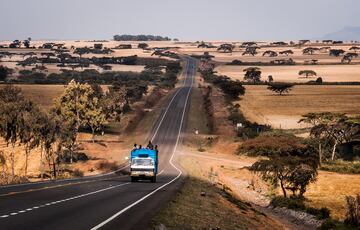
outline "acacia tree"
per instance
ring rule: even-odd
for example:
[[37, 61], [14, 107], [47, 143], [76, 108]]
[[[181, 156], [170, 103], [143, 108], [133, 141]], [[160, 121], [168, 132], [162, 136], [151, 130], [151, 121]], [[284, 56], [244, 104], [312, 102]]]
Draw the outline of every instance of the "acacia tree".
[[269, 83], [268, 87], [266, 88], [269, 90], [278, 93], [280, 96], [284, 94], [285, 93], [289, 93], [289, 91], [291, 91], [294, 86], [294, 85], [290, 83], [279, 82], [275, 82], [273, 83]]
[[260, 47], [252, 46], [249, 46], [245, 48], [247, 49], [242, 53], [243, 57], [245, 55], [250, 55], [254, 56], [258, 53], [257, 50], [258, 49], [260, 49]]
[[283, 50], [285, 51], [280, 51], [279, 54], [282, 55], [283, 55], [283, 54], [287, 56], [291, 54], [291, 55], [295, 53], [291, 50]]
[[284, 197], [287, 197], [287, 190], [291, 190], [295, 196], [297, 191], [301, 198], [306, 191], [306, 187], [312, 182], [316, 181], [318, 163], [316, 158], [312, 154], [311, 148], [307, 147], [301, 147], [295, 150], [291, 148], [285, 148], [272, 153], [268, 155], [268, 159], [263, 159], [256, 162], [250, 167], [250, 170], [260, 174], [263, 179], [269, 182], [273, 185], [276, 186], [280, 185], [283, 193]]
[[302, 70], [300, 71], [299, 71], [298, 75], [303, 76], [301, 75], [305, 75], [306, 79], [307, 78], [310, 76], [317, 76], [317, 73], [315, 71], [311, 70]]
[[245, 71], [244, 80], [251, 81], [255, 84], [255, 83], [260, 82], [261, 76], [261, 72], [260, 68], [256, 67], [250, 67], [243, 70], [244, 73]]
[[348, 49], [351, 50], [355, 52], [356, 54], [359, 49], [360, 51], [360, 47], [356, 46], [352, 46], [352, 47]]
[[360, 132], [360, 117], [349, 118], [345, 114], [325, 112], [323, 113], [309, 113], [303, 116], [303, 118], [298, 122], [304, 122], [312, 125], [310, 135], [318, 139], [319, 143], [319, 158], [321, 161], [323, 157], [322, 148], [323, 140], [329, 140], [333, 142], [332, 149], [331, 159], [334, 160], [336, 152], [337, 145], [346, 142], [350, 141], [352, 137], [357, 136]]
[[341, 49], [330, 49], [329, 54], [331, 56], [333, 56], [337, 57], [345, 53], [345, 51]]
[[266, 56], [266, 55], [270, 57], [275, 57], [279, 55], [275, 52], [276, 51], [268, 50], [264, 52], [262, 56]]
[[303, 54], [312, 55], [317, 51], [319, 51], [319, 48], [312, 47], [308, 47], [304, 49], [303, 50]]

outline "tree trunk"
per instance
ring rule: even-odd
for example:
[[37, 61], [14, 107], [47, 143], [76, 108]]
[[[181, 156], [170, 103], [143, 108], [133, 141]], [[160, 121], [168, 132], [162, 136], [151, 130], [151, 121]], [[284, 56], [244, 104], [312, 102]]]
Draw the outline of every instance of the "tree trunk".
[[284, 197], [286, 198], [287, 196], [286, 191], [284, 187], [283, 182], [284, 181], [280, 180], [281, 189], [282, 189]]
[[40, 161], [40, 170], [41, 180], [43, 180], [43, 175], [44, 173], [43, 168], [44, 170], [43, 159], [43, 147], [41, 144], [41, 150], [40, 154], [41, 152]]
[[92, 143], [95, 143], [95, 129], [92, 127], [91, 126], [92, 132]]
[[322, 146], [320, 141], [319, 143], [319, 164], [321, 167], [322, 159]]
[[337, 142], [336, 140], [333, 147], [332, 155], [332, 159], [331, 157], [332, 161], [335, 159], [336, 148], [338, 143]]
[[29, 149], [28, 146], [25, 146], [25, 167], [24, 171], [25, 177], [27, 176], [28, 164]]
[[10, 157], [11, 165], [12, 175], [12, 179], [14, 179], [15, 175], [15, 158], [14, 160], [15, 154], [15, 143], [12, 143], [12, 149]]

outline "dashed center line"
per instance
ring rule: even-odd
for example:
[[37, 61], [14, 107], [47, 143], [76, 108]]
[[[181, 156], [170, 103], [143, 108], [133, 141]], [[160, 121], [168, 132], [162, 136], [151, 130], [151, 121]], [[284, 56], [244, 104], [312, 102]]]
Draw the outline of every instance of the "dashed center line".
[[114, 186], [111, 186], [107, 188], [102, 189], [87, 193], [72, 197], [65, 199], [60, 200], [51, 202], [41, 205], [36, 206], [22, 210], [5, 215], [0, 216], [0, 219], [7, 218], [11, 216], [13, 216], [31, 211], [48, 206], [54, 205], [60, 203], [72, 200], [77, 199], [91, 195], [102, 192], [108, 190], [124, 186], [128, 184], [130, 184], [130, 182], [128, 182], [126, 183]]

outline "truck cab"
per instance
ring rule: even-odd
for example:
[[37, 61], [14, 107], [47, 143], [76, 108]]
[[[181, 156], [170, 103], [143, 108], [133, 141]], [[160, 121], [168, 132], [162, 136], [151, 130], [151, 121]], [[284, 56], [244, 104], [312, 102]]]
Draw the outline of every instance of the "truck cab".
[[135, 149], [131, 151], [130, 164], [130, 166], [131, 174], [130, 174], [132, 182], [136, 182], [141, 179], [148, 180], [149, 180], [154, 183], [156, 182], [156, 177], [158, 169], [158, 154], [156, 150], [148, 149]]

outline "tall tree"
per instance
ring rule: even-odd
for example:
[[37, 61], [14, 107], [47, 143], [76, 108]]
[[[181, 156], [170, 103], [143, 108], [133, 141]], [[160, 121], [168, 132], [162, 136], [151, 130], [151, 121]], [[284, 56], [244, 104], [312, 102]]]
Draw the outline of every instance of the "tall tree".
[[[93, 96], [94, 91], [90, 85], [86, 83], [84, 84], [78, 83], [74, 80], [71, 80], [67, 86], [64, 92], [57, 101], [55, 108], [55, 113], [61, 117], [65, 121], [70, 124], [74, 131], [74, 137], [72, 141], [72, 145], [70, 150], [71, 154], [74, 150], [77, 134], [80, 127], [86, 125], [86, 113], [88, 112]], [[72, 163], [72, 156], [71, 161]]]
[[7, 144], [7, 145], [11, 145], [12, 149], [10, 155], [11, 171], [13, 179], [15, 175], [15, 148], [16, 144], [19, 140], [21, 131], [20, 127], [22, 116], [23, 118], [24, 113], [30, 110], [32, 105], [29, 101], [25, 100], [21, 92], [20, 88], [11, 85], [7, 85], [0, 90], [0, 136], [4, 138]]

